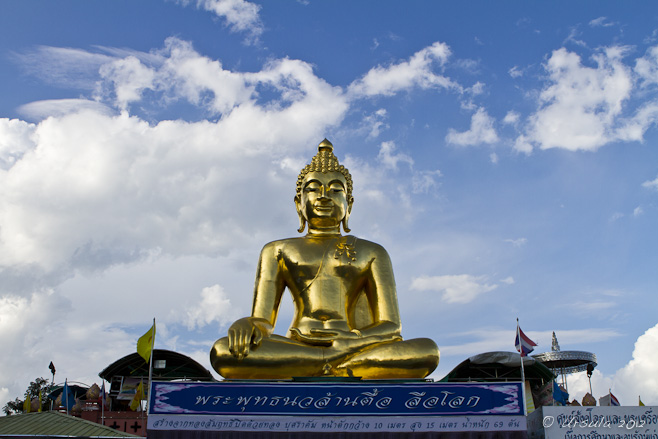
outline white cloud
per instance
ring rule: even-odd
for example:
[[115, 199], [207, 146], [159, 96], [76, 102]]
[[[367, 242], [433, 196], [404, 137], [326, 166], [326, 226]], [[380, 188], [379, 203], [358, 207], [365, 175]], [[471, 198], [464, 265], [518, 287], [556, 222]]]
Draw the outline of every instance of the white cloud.
[[36, 126], [21, 120], [15, 119], [0, 118], [0, 169], [8, 169], [28, 151], [34, 147], [34, 141], [32, 138]]
[[608, 21], [607, 17], [603, 16], [597, 18], [590, 21], [589, 24], [592, 27], [609, 27], [614, 26], [615, 23], [611, 22]]
[[32, 75], [49, 84], [67, 88], [76, 88], [91, 90], [95, 89], [99, 67], [110, 62], [114, 59], [110, 54], [94, 53], [80, 49], [44, 46], [40, 46], [35, 49], [21, 54], [14, 54], [15, 58], [27, 74]]
[[58, 99], [56, 100], [49, 100], [37, 101], [26, 104], [19, 107], [19, 113], [32, 120], [42, 120], [48, 117], [61, 117], [73, 113], [89, 110], [98, 113], [110, 116], [116, 113], [113, 109], [103, 104], [96, 101], [85, 99]]
[[519, 68], [518, 66], [513, 66], [510, 70], [509, 68], [508, 74], [513, 78], [517, 78], [523, 76], [524, 72], [524, 70]]
[[511, 276], [508, 277], [500, 280], [500, 282], [510, 285], [514, 284], [515, 282], [514, 278]]
[[643, 187], [655, 190], [658, 190], [658, 176], [655, 180], [649, 181], [645, 181], [642, 185]]
[[220, 325], [224, 325], [235, 320], [239, 317], [234, 310], [230, 300], [223, 288], [219, 285], [215, 285], [205, 288], [201, 291], [200, 300], [197, 300], [194, 304], [187, 307], [184, 316], [184, 323], [191, 331], [197, 327], [201, 328], [215, 321]]
[[505, 116], [502, 123], [510, 125], [515, 125], [519, 122], [520, 118], [520, 114], [517, 112], [513, 111], [509, 111]]
[[634, 209], [633, 214], [634, 217], [638, 217], [644, 213], [643, 207], [639, 206]]
[[[12, 372], [2, 376], [2, 385], [9, 389], [7, 400], [19, 397], [30, 382], [40, 375], [50, 379], [47, 367], [51, 360], [57, 368], [57, 382], [63, 382], [65, 378], [80, 380], [89, 384], [100, 381], [96, 373], [109, 364], [110, 359], [116, 359], [134, 350], [134, 341], [121, 330], [109, 329], [97, 323], [98, 316], [94, 313], [73, 313], [73, 303], [50, 290], [46, 290], [33, 293], [27, 297], [8, 295], [0, 297], [0, 330], [3, 334], [2, 349], [5, 355], [0, 356], [0, 370]], [[97, 343], [102, 339], [104, 343]]]
[[[9, 283], [37, 276], [67, 276], [78, 270], [94, 270], [142, 259], [156, 252], [173, 255], [206, 254], [229, 251], [237, 240], [253, 235], [243, 218], [263, 218], [255, 213], [264, 206], [249, 203], [248, 182], [255, 174], [277, 186], [286, 184], [276, 174], [286, 172], [273, 163], [316, 141], [317, 133], [340, 121], [349, 107], [341, 91], [314, 75], [310, 65], [293, 59], [274, 60], [257, 73], [242, 73], [223, 70], [220, 63], [199, 55], [185, 42], [171, 38], [154, 65], [142, 64], [132, 53], [123, 64], [113, 59], [105, 74], [119, 67], [122, 73], [107, 79], [105, 91], [116, 91], [116, 106], [127, 107], [130, 102], [144, 102], [140, 89], [151, 86], [167, 101], [181, 98], [225, 115], [217, 123], [205, 122], [163, 121], [152, 125], [129, 113], [112, 114], [103, 105], [84, 100], [33, 103], [30, 110], [59, 112], [34, 126], [21, 121], [0, 120], [0, 129], [3, 135], [0, 150], [4, 171], [0, 171], [0, 278]], [[255, 98], [258, 86], [272, 87], [280, 93], [257, 105]], [[241, 212], [229, 217], [226, 212]], [[250, 169], [248, 175], [239, 170]]]
[[142, 91], [146, 89], [154, 89], [155, 72], [147, 67], [135, 56], [128, 56], [128, 57], [116, 60], [102, 66], [99, 70], [101, 77], [112, 83], [115, 94], [115, 99], [117, 104], [121, 110], [126, 110], [129, 103], [135, 101], [140, 100]]
[[494, 120], [488, 114], [484, 108], [480, 108], [472, 115], [470, 130], [463, 132], [458, 132], [454, 129], [450, 129], [446, 137], [446, 141], [451, 144], [462, 146], [478, 145], [483, 143], [490, 144], [497, 142], [499, 139], [494, 126]]
[[[539, 109], [529, 117], [527, 130], [515, 140], [515, 149], [529, 154], [536, 145], [542, 149], [557, 148], [572, 150], [595, 150], [606, 144], [616, 140], [627, 140], [641, 141], [646, 129], [658, 120], [658, 106], [650, 101], [639, 108], [632, 117], [626, 117], [621, 113], [631, 96], [634, 80], [631, 69], [621, 61], [627, 50], [623, 47], [610, 47], [602, 50], [592, 57], [596, 67], [585, 66], [578, 55], [563, 48], [553, 52], [545, 66], [550, 78], [550, 84], [541, 91], [539, 99]], [[649, 72], [648, 61], [635, 70]]]
[[381, 108], [372, 114], [365, 117], [362, 123], [362, 129], [368, 132], [367, 137], [369, 139], [374, 139], [380, 136], [381, 131], [389, 128], [389, 125], [385, 122], [388, 116], [386, 109]]
[[435, 42], [434, 44], [417, 52], [406, 61], [386, 67], [378, 66], [372, 69], [360, 79], [349, 85], [348, 92], [353, 97], [366, 97], [378, 95], [391, 96], [398, 92], [416, 87], [423, 89], [434, 88], [447, 88], [459, 90], [459, 86], [450, 79], [434, 72], [433, 67], [436, 63], [440, 68], [445, 64], [450, 54], [450, 48], [445, 43]]
[[410, 288], [414, 290], [443, 292], [441, 299], [448, 303], [469, 303], [482, 294], [492, 291], [498, 287], [496, 284], [491, 285], [486, 283], [486, 276], [460, 275], [428, 276], [421, 276], [413, 279]]
[[[287, 205], [274, 196], [252, 203], [253, 179], [255, 175], [275, 193], [299, 172], [281, 164], [299, 162], [297, 152], [317, 142], [316, 134], [340, 123], [351, 104], [340, 87], [333, 87], [315, 75], [310, 65], [296, 59], [272, 60], [259, 71], [247, 73], [225, 70], [220, 62], [198, 54], [187, 42], [170, 37], [162, 50], [148, 54], [102, 49], [114, 56], [102, 58], [106, 63], [98, 67], [102, 85], [95, 90], [98, 102], [83, 99], [37, 102], [24, 106], [24, 111], [47, 118], [35, 125], [20, 121], [0, 120], [3, 143], [0, 150], [4, 170], [0, 170], [0, 279], [20, 294], [30, 294], [33, 286], [47, 279], [56, 284], [78, 272], [90, 272], [159, 256], [212, 255], [233, 252], [241, 240], [253, 240], [253, 228], [260, 229], [269, 219], [258, 212], [268, 208], [272, 215], [283, 215]], [[378, 159], [379, 169], [371, 168], [376, 181], [385, 181], [386, 173], [406, 163], [413, 177], [396, 189], [401, 203], [410, 205], [410, 193], [424, 193], [436, 187], [440, 171], [414, 170], [411, 156], [396, 151], [393, 142], [383, 142]], [[131, 106], [162, 106], [181, 99], [222, 117], [216, 122], [187, 122], [178, 120], [150, 123], [130, 113]], [[408, 65], [415, 65], [427, 56], [435, 61], [447, 55], [447, 46], [435, 45], [413, 56]], [[365, 198], [378, 203], [376, 194], [361, 193]], [[260, 99], [259, 90], [267, 88], [267, 99]], [[421, 80], [413, 84], [422, 88], [426, 83]], [[377, 111], [377, 117], [385, 117], [384, 111]], [[85, 58], [76, 50], [74, 56]], [[360, 166], [365, 173], [369, 166]]]
[[[219, 17], [225, 19], [228, 26], [234, 32], [246, 32], [249, 36], [247, 42], [253, 42], [263, 33], [263, 25], [259, 17], [260, 5], [242, 0], [197, 0], [197, 6], [215, 14]], [[191, 0], [181, 1], [185, 4]]]
[[437, 182], [437, 178], [441, 178], [442, 174], [440, 170], [436, 170], [434, 171], [418, 171], [414, 172], [412, 179], [412, 193], [417, 194], [428, 193], [435, 189], [439, 187], [439, 183]]
[[658, 324], [648, 330], [637, 339], [633, 352], [631, 361], [614, 375], [614, 389], [616, 396], [623, 398], [625, 404], [634, 405], [632, 402], [637, 400], [637, 395], [641, 395], [645, 404], [650, 405], [658, 404], [658, 352], [655, 347], [658, 346]]
[[413, 166], [413, 159], [409, 156], [403, 153], [395, 153], [396, 147], [395, 143], [391, 141], [386, 142], [382, 142], [378, 156], [379, 163], [382, 163], [385, 168], [392, 170], [398, 170], [398, 163], [405, 163], [411, 167]]
[[[594, 395], [597, 399], [607, 394], [609, 390], [619, 399], [622, 406], [637, 406], [639, 396], [648, 407], [658, 404], [658, 367], [658, 358], [655, 347], [658, 343], [658, 324], [648, 330], [637, 339], [631, 360], [622, 368], [611, 374], [604, 374], [596, 367], [591, 379], [591, 383]], [[568, 376], [568, 384], [571, 400], [575, 399], [580, 402], [585, 393], [590, 391], [590, 384], [585, 372]], [[562, 336], [559, 341], [562, 345]]]

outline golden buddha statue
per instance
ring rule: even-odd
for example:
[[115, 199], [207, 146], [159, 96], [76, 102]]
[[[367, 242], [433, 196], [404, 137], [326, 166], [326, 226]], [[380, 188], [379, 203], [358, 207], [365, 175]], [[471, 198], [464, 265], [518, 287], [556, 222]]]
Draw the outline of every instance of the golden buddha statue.
[[[348, 235], [341, 235], [341, 223], [345, 232], [349, 232], [348, 222], [353, 203], [351, 174], [338, 161], [333, 152], [333, 146], [326, 138], [319, 146], [317, 154], [298, 176], [295, 202], [300, 222], [300, 234], [309, 226], [306, 236], [275, 241], [265, 245], [261, 252], [255, 283], [252, 314], [233, 323], [228, 331], [228, 336], [217, 340], [210, 351], [211, 366], [223, 377], [231, 379], [282, 379], [317, 376], [359, 377], [366, 379], [424, 378], [435, 369], [439, 360], [439, 350], [432, 340], [425, 338], [403, 340], [400, 335], [401, 327], [395, 283], [390, 259], [384, 248], [377, 244]], [[294, 301], [294, 317], [286, 337], [273, 334], [282, 295], [287, 287]]]

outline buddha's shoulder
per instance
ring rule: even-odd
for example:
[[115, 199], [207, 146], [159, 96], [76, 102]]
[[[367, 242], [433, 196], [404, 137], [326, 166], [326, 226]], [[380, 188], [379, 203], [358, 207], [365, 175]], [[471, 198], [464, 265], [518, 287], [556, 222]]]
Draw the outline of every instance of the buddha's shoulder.
[[[263, 248], [264, 252], [291, 249], [297, 249], [315, 245], [317, 245], [317, 241], [312, 240], [307, 237], [294, 237], [277, 240], [267, 243]], [[364, 252], [380, 254], [387, 254], [387, 253], [383, 246], [374, 242], [359, 238], [352, 235], [346, 235], [336, 240], [336, 245], [341, 244], [351, 246], [360, 251]]]
[[303, 237], [291, 237], [293, 238], [288, 238], [272, 241], [264, 245], [262, 252], [266, 252], [284, 250], [288, 248], [296, 248], [301, 247], [307, 244], [307, 240]]
[[[299, 237], [279, 239], [275, 241], [268, 242], [263, 248], [269, 249], [289, 247], [303, 247], [316, 244], [318, 243], [304, 236], [297, 236]], [[374, 242], [351, 235], [346, 235], [339, 238], [336, 242], [354, 246], [358, 248], [376, 251], [386, 251], [382, 246]]]

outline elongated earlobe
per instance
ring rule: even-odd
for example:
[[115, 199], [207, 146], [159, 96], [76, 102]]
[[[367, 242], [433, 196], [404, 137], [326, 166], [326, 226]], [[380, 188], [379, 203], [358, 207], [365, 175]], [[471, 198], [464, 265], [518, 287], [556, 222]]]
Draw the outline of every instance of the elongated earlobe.
[[296, 196], [294, 200], [299, 220], [300, 228], [299, 226], [298, 231], [299, 233], [303, 233], [305, 229], [306, 225], [306, 221], [303, 215], [299, 198]]
[[345, 216], [342, 221], [343, 230], [348, 234], [351, 230], [348, 225], [349, 218], [350, 216], [353, 203], [353, 198], [348, 201], [348, 207]]

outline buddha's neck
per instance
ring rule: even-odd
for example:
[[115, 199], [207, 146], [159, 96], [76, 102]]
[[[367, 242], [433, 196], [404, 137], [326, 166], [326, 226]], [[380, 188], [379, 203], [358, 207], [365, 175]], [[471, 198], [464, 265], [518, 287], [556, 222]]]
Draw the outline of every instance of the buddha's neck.
[[341, 236], [340, 230], [340, 226], [336, 227], [320, 228], [309, 228], [306, 237], [336, 237]]

